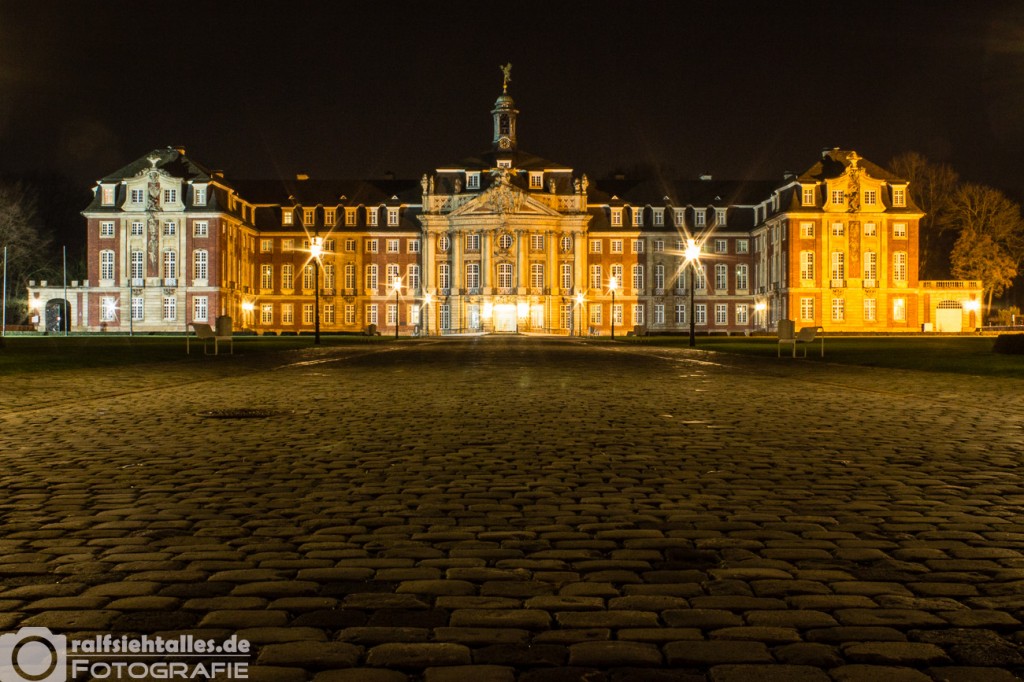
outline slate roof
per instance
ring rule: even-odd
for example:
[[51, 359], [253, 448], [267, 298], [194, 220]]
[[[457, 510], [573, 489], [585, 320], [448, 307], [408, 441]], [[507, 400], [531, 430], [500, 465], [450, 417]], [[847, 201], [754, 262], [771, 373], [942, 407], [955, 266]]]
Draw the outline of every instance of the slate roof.
[[397, 179], [361, 180], [309, 179], [303, 181], [292, 178], [285, 180], [273, 180], [261, 179], [241, 180], [231, 183], [245, 200], [258, 205], [348, 206], [389, 204], [396, 195], [399, 202], [418, 204], [422, 201], [422, 191], [418, 180]]
[[183, 153], [184, 150], [171, 147], [156, 149], [142, 156], [131, 163], [104, 177], [101, 181], [105, 183], [118, 182], [125, 178], [135, 177], [152, 166], [148, 159], [155, 156], [161, 158], [155, 165], [172, 176], [202, 182], [209, 182], [212, 177], [212, 171], [193, 161]]

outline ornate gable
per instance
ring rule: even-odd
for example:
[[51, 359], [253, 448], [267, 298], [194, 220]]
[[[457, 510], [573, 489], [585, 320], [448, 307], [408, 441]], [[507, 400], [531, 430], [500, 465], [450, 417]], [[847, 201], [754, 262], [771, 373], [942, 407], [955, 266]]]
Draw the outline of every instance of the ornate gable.
[[551, 217], [562, 217], [558, 211], [532, 197], [526, 192], [511, 184], [509, 172], [503, 169], [496, 173], [497, 182], [478, 196], [448, 214], [451, 217], [508, 215], [512, 214]]

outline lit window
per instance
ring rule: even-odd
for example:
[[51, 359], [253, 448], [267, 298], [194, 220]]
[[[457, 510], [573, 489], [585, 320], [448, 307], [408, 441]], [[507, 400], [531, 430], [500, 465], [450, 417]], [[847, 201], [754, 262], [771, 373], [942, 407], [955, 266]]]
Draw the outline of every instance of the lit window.
[[117, 298], [110, 296], [103, 296], [100, 300], [100, 318], [102, 322], [109, 322], [117, 320]]
[[804, 187], [802, 191], [802, 206], [813, 206], [815, 203], [815, 189], [812, 187]]
[[260, 248], [261, 252], [266, 253], [271, 253], [273, 250], [273, 239], [260, 239]]
[[903, 207], [906, 205], [905, 192], [905, 188], [899, 188], [893, 187], [893, 207]]
[[543, 174], [539, 172], [531, 172], [529, 176], [529, 185], [530, 189], [541, 189], [543, 186]]
[[282, 210], [282, 225], [287, 226], [293, 225], [293, 214], [291, 209], [287, 208]]
[[906, 321], [906, 299], [902, 298], [895, 298], [893, 301], [893, 320], [896, 321], [902, 322]]
[[101, 186], [101, 201], [103, 205], [113, 205], [115, 201], [115, 188], [112, 186]]

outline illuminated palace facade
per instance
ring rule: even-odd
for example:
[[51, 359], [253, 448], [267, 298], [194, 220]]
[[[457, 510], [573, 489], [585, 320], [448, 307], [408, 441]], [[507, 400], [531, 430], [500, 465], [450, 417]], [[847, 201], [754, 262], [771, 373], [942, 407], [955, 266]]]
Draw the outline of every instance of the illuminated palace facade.
[[[974, 328], [978, 282], [925, 282], [918, 279], [918, 224], [923, 214], [910, 200], [907, 183], [848, 150], [826, 150], [806, 172], [777, 181], [725, 182], [708, 177], [682, 182], [635, 182], [619, 177], [598, 184], [569, 167], [523, 152], [518, 145], [516, 108], [505, 91], [492, 108], [493, 136], [487, 152], [409, 180], [328, 181], [299, 176], [289, 181], [233, 181], [192, 161], [181, 148], [158, 149], [99, 181], [85, 215], [88, 232], [88, 280], [60, 287], [30, 283], [29, 296], [39, 328], [60, 329], [61, 300], [68, 301], [72, 331], [182, 332], [192, 323], [213, 323], [218, 315], [232, 316], [234, 328], [274, 334], [312, 332], [318, 307], [322, 332], [364, 332], [373, 326], [382, 333], [443, 334], [516, 331], [554, 334], [667, 333], [688, 331], [691, 313], [699, 333], [747, 333], [773, 329], [780, 318], [834, 332], [960, 331]], [[683, 255], [690, 238], [701, 246], [700, 259], [691, 262]]]

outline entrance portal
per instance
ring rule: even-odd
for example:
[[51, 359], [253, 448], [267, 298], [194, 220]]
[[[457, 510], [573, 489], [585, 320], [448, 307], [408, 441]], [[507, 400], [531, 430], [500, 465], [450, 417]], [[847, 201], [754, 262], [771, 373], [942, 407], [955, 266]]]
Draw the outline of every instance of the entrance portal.
[[963, 332], [963, 317], [961, 304], [957, 301], [945, 300], [939, 303], [935, 312], [935, 332], [958, 333]]
[[516, 318], [517, 310], [515, 304], [498, 304], [493, 307], [493, 328], [495, 332], [516, 332]]
[[67, 301], [63, 299], [51, 299], [46, 302], [45, 309], [45, 328], [46, 332], [57, 333], [67, 331], [69, 305]]

